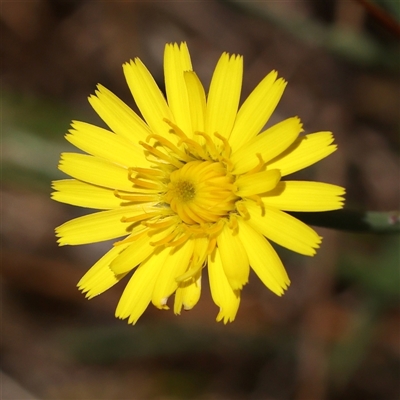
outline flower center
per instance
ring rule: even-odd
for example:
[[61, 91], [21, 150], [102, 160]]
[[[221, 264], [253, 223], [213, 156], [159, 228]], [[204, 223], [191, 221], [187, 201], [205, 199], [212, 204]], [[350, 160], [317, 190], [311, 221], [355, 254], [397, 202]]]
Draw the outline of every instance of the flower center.
[[192, 200], [195, 196], [195, 187], [193, 183], [188, 181], [183, 180], [181, 181], [176, 181], [174, 185], [174, 189], [177, 200], [181, 202], [186, 203]]
[[226, 168], [221, 162], [207, 161], [191, 161], [170, 174], [170, 181], [167, 187], [167, 191], [164, 197], [164, 201], [170, 204], [171, 209], [187, 224], [200, 224], [212, 222], [217, 222], [220, 218], [225, 216], [235, 209], [235, 202], [239, 199], [234, 193], [236, 189], [233, 176], [227, 172]]

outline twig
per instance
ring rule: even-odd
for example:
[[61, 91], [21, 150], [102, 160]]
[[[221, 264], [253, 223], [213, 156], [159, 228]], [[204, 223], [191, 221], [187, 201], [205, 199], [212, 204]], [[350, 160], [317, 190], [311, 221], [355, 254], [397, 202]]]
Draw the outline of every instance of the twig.
[[375, 212], [369, 211], [365, 212], [361, 211], [343, 209], [329, 212], [303, 212], [305, 213], [291, 212], [290, 214], [308, 224], [323, 227], [340, 230], [364, 233], [387, 234], [400, 233], [400, 211], [382, 212]]
[[390, 14], [385, 11], [380, 7], [367, 0], [354, 0], [363, 6], [374, 18], [378, 20], [393, 34], [400, 39], [400, 25]]

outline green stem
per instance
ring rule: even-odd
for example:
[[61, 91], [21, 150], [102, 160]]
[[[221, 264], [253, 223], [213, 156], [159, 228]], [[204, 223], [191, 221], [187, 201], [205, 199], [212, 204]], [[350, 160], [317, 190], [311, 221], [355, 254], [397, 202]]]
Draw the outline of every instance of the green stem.
[[327, 212], [291, 212], [290, 214], [307, 224], [334, 229], [364, 233], [387, 234], [400, 233], [400, 211], [383, 212], [361, 211], [343, 209]]

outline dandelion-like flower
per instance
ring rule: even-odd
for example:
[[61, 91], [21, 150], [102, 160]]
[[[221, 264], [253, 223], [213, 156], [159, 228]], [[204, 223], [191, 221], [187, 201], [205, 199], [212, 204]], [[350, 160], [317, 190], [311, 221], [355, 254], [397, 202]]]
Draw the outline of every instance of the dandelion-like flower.
[[166, 44], [164, 56], [166, 100], [149, 72], [138, 58], [123, 65], [125, 77], [143, 119], [106, 88], [98, 84], [96, 94], [89, 97], [90, 104], [107, 125], [109, 130], [75, 120], [65, 139], [88, 154], [62, 153], [59, 169], [73, 178], [53, 182], [55, 200], [74, 205], [101, 210], [65, 223], [56, 229], [59, 245], [79, 245], [123, 237], [83, 276], [77, 286], [90, 298], [101, 294], [133, 271], [116, 309], [116, 316], [135, 324], [150, 303], [160, 309], [168, 309], [168, 298], [175, 293], [173, 310], [176, 314], [194, 307], [200, 298], [202, 270], [207, 267], [212, 298], [219, 308], [217, 321], [233, 321], [238, 311], [241, 291], [249, 278], [250, 268], [272, 292], [281, 297], [290, 283], [287, 273], [269, 240], [303, 255], [314, 256], [322, 238], [311, 228], [285, 211], [325, 211], [342, 208], [344, 188], [326, 183], [289, 180], [284, 179], [287, 175], [312, 165], [336, 150], [331, 132], [320, 132], [299, 136], [303, 127], [298, 117], [287, 119], [262, 131], [282, 96], [286, 83], [274, 70], [263, 79], [239, 108], [243, 68], [243, 57], [223, 53], [215, 67], [207, 97], [199, 79], [193, 70], [187, 44]]

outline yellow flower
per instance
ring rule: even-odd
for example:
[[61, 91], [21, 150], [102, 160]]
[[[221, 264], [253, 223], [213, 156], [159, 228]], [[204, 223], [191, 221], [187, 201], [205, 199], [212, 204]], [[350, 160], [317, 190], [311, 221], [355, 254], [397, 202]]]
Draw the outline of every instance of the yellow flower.
[[267, 239], [298, 253], [313, 256], [322, 239], [315, 231], [284, 211], [325, 211], [342, 208], [344, 189], [327, 183], [284, 180], [286, 176], [313, 164], [335, 151], [332, 134], [328, 131], [299, 136], [303, 127], [298, 117], [290, 118], [262, 131], [282, 96], [286, 83], [274, 70], [263, 79], [239, 108], [243, 66], [243, 57], [223, 53], [216, 66], [207, 97], [201, 82], [193, 71], [187, 44], [166, 44], [164, 59], [166, 100], [149, 72], [138, 58], [123, 65], [125, 77], [143, 119], [106, 88], [99, 84], [95, 95], [89, 97], [90, 104], [108, 126], [109, 130], [75, 120], [65, 139], [88, 154], [66, 153], [61, 155], [59, 169], [73, 178], [54, 182], [53, 199], [73, 205], [102, 210], [67, 222], [56, 229], [59, 245], [77, 245], [124, 237], [89, 270], [77, 285], [89, 299], [104, 292], [134, 270], [116, 309], [116, 316], [134, 324], [151, 302], [159, 309], [168, 309], [167, 301], [174, 292], [174, 312], [191, 309], [200, 299], [202, 270], [207, 267], [212, 297], [219, 309], [217, 321], [233, 321], [239, 308], [241, 288], [248, 282], [250, 267], [271, 291], [281, 297], [290, 281], [280, 259]]

